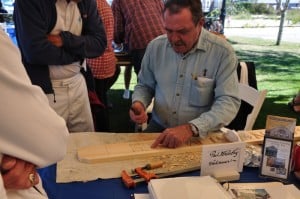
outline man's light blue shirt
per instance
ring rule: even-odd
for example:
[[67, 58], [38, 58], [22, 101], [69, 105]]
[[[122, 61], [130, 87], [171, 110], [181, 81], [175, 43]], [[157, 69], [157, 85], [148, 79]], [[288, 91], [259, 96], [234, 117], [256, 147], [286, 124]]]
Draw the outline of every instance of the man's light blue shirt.
[[233, 49], [226, 40], [203, 29], [196, 45], [191, 51], [184, 55], [176, 53], [169, 42], [166, 35], [159, 36], [151, 42], [149, 44], [143, 59], [141, 70], [138, 77], [139, 80], [136, 86], [132, 97], [132, 101], [141, 101], [147, 107], [154, 96], [154, 105], [152, 113], [152, 119], [164, 128], [174, 127], [180, 125], [188, 123], [192, 123], [199, 129], [200, 137], [205, 137], [208, 131], [216, 130], [232, 121], [237, 113], [240, 105], [238, 86], [238, 81], [236, 69], [237, 65], [237, 58]]

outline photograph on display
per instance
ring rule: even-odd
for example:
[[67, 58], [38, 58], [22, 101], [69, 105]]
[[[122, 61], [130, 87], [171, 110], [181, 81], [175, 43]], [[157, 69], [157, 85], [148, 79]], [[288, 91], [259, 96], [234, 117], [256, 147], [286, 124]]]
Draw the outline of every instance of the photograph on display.
[[296, 119], [294, 118], [282, 117], [278, 116], [268, 115], [267, 117], [265, 134], [264, 138], [261, 163], [260, 170], [260, 175], [264, 177], [269, 177], [274, 178], [285, 181], [288, 179], [290, 173], [291, 161], [291, 156], [293, 144], [295, 127], [296, 125]]
[[233, 195], [235, 199], [271, 199], [271, 197], [269, 193], [264, 189], [231, 189], [230, 191], [232, 195]]
[[293, 140], [296, 123], [296, 119], [294, 118], [284, 117], [269, 115], [267, 117], [266, 124], [266, 128], [265, 136], [270, 137], [275, 137], [280, 139], [284, 139]]
[[222, 185], [224, 189], [228, 191], [232, 199], [276, 199], [299, 198], [299, 192], [298, 188], [294, 185], [290, 184], [286, 185], [282, 182], [266, 182], [248, 183], [250, 182], [242, 183], [229, 182]]
[[271, 138], [265, 138], [264, 143], [262, 159], [261, 168], [260, 168], [262, 176], [271, 177], [283, 180], [287, 180], [289, 175], [290, 168], [290, 164], [292, 145], [292, 141], [287, 140], [283, 140]]

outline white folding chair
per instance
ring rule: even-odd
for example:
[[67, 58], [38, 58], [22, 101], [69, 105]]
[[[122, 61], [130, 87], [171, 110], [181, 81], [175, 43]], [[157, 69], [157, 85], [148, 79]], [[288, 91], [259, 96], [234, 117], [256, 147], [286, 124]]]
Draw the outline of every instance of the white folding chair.
[[241, 99], [249, 104], [253, 107], [252, 111], [247, 117], [246, 124], [244, 128], [244, 130], [252, 130], [253, 127], [257, 117], [259, 113], [265, 99], [266, 98], [267, 90], [260, 90], [260, 91], [253, 88], [246, 84], [240, 83], [239, 84], [239, 96]]

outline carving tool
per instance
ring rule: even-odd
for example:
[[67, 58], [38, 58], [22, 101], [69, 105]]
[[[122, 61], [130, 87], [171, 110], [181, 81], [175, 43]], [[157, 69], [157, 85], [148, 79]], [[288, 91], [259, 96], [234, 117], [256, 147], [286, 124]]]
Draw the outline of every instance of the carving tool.
[[[142, 132], [143, 128], [143, 125], [142, 127], [143, 124], [136, 124], [136, 127], [135, 131], [138, 132]], [[132, 107], [129, 109], [133, 111], [135, 115], [140, 115], [141, 113], [141, 112], [137, 110]]]

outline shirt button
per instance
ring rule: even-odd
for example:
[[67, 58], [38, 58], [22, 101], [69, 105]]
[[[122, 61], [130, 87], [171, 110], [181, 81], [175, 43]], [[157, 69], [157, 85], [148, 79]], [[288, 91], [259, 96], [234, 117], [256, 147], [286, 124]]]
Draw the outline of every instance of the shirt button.
[[174, 111], [173, 110], [173, 114], [176, 114], [178, 112]]
[[177, 92], [176, 96], [180, 96], [179, 92], [178, 94]]
[[180, 77], [181, 78], [184, 76], [181, 74]]

